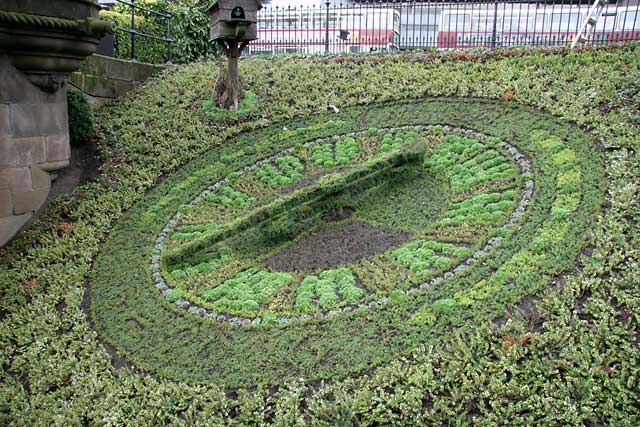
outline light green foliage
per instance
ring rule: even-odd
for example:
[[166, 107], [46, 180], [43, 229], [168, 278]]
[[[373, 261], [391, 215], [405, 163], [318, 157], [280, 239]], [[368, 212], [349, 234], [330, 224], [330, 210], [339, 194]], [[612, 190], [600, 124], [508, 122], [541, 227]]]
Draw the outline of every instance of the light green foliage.
[[183, 294], [184, 293], [180, 290], [176, 289], [173, 289], [167, 293], [165, 297], [168, 302], [172, 303], [176, 301], [181, 298], [182, 298]]
[[222, 186], [214, 193], [208, 196], [207, 200], [227, 206], [231, 206], [239, 208], [245, 207], [247, 205], [252, 203], [254, 199], [243, 193], [232, 188], [228, 186]]
[[432, 309], [434, 313], [440, 316], [451, 314], [458, 309], [458, 303], [453, 299], [440, 299], [433, 303]]
[[451, 244], [434, 241], [416, 240], [392, 252], [392, 256], [402, 265], [415, 273], [420, 273], [433, 268], [442, 270], [451, 266], [456, 259], [466, 256], [470, 253], [469, 249]]
[[338, 165], [345, 165], [351, 162], [357, 155], [359, 151], [357, 143], [355, 139], [351, 137], [346, 138], [342, 139], [336, 143], [336, 147], [335, 160]]
[[509, 179], [515, 176], [515, 170], [506, 157], [494, 149], [483, 150], [485, 145], [474, 139], [452, 135], [446, 137], [443, 143], [438, 145], [432, 154], [425, 162], [425, 166], [434, 172], [445, 174], [450, 181], [451, 187], [454, 192], [463, 192], [485, 183], [493, 181]]
[[273, 273], [252, 268], [238, 274], [217, 287], [204, 291], [202, 294], [203, 299], [213, 302], [213, 307], [220, 312], [241, 313], [252, 313], [257, 311], [261, 305], [276, 293], [280, 289], [288, 284], [292, 281], [292, 275], [285, 273]]
[[334, 146], [331, 144], [319, 144], [313, 147], [311, 159], [317, 164], [329, 168], [346, 165], [350, 163], [358, 154], [359, 150], [357, 141], [351, 137], [340, 139], [335, 145], [335, 156], [334, 153]]
[[515, 176], [515, 169], [504, 156], [493, 150], [488, 150], [468, 160], [461, 164], [457, 164], [445, 173], [450, 177], [451, 186], [454, 192], [463, 192], [486, 182], [508, 179]]
[[314, 163], [330, 168], [336, 166], [336, 162], [334, 160], [333, 149], [332, 144], [328, 143], [324, 144], [318, 144], [313, 147], [311, 159], [312, 159]]
[[394, 135], [390, 133], [385, 134], [381, 143], [380, 148], [380, 153], [385, 153], [400, 147], [405, 144], [410, 144], [416, 140], [417, 134], [415, 131], [399, 131]]
[[236, 119], [240, 117], [246, 117], [257, 112], [258, 97], [253, 91], [245, 91], [242, 98], [239, 103], [237, 111], [231, 110], [219, 107], [211, 100], [207, 100], [202, 103], [202, 109], [206, 117], [211, 120], [220, 121], [230, 119]]
[[439, 223], [446, 225], [475, 224], [496, 224], [503, 220], [506, 216], [505, 214], [513, 207], [517, 194], [515, 191], [508, 191], [501, 193], [495, 192], [476, 195], [457, 203], [453, 203], [444, 214], [444, 218]]
[[435, 148], [431, 156], [425, 160], [425, 166], [437, 173], [448, 173], [451, 167], [472, 157], [485, 148], [483, 144], [474, 139], [453, 135], [449, 135], [445, 137], [444, 141]]
[[303, 166], [298, 157], [288, 155], [277, 158], [274, 162], [276, 166], [272, 164], [266, 164], [262, 166], [256, 171], [256, 175], [265, 183], [271, 186], [280, 186], [292, 184], [302, 179]]
[[420, 326], [429, 326], [435, 322], [437, 318], [435, 313], [432, 307], [428, 305], [424, 305], [417, 311], [411, 316], [410, 322]]
[[296, 309], [304, 313], [308, 313], [316, 311], [320, 309], [325, 310], [332, 309], [338, 305], [341, 297], [344, 302], [351, 304], [355, 304], [365, 296], [366, 292], [362, 289], [356, 286], [355, 278], [349, 268], [340, 268], [333, 270], [325, 270], [318, 276], [306, 276], [300, 284], [297, 291], [296, 302]]

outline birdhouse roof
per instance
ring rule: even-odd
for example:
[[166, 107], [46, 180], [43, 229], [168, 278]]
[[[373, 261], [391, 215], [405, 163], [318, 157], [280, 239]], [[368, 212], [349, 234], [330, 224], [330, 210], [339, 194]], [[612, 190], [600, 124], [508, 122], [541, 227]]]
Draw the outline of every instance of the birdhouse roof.
[[[210, 5], [207, 9], [207, 12], [211, 10], [214, 6], [218, 5], [218, 4], [221, 0], [213, 0]], [[258, 10], [262, 8], [263, 6], [262, 1], [258, 0], [253, 0], [258, 6]], [[225, 0], [222, 0], [223, 1]]]

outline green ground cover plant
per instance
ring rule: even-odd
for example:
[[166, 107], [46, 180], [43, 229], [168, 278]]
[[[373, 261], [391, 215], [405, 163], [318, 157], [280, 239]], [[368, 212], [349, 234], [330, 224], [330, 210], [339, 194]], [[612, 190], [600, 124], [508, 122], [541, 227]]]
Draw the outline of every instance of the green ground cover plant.
[[[640, 49], [633, 44], [580, 52], [531, 50], [243, 60], [241, 66], [247, 88], [257, 92], [264, 107], [254, 119], [237, 124], [203, 122], [195, 110], [208, 95], [212, 65], [194, 64], [150, 81], [142, 90], [100, 114], [100, 149], [104, 161], [100, 179], [59, 200], [27, 233], [2, 250], [0, 274], [1, 346], [0, 420], [5, 425], [410, 425], [637, 425], [638, 419], [639, 235], [638, 179], [640, 172], [637, 130], [620, 96], [640, 72]], [[488, 254], [462, 272], [417, 289], [408, 270], [390, 269], [383, 253], [350, 270], [358, 278], [371, 265], [371, 291], [365, 296], [377, 306], [316, 319], [280, 323], [276, 317], [261, 324], [242, 326], [208, 319], [175, 305], [184, 297], [179, 288], [169, 299], [153, 286], [150, 260], [161, 255], [153, 246], [166, 225], [184, 205], [184, 218], [193, 217], [191, 202], [209, 186], [240, 169], [318, 139], [375, 129], [430, 125], [469, 128], [513, 145], [532, 162], [532, 171], [457, 192], [447, 188], [452, 205], [483, 195], [526, 192], [529, 179], [536, 187], [516, 229], [500, 225], [440, 224], [415, 238], [466, 247], [478, 230], [503, 239]], [[264, 303], [274, 307], [296, 300], [290, 282], [278, 289], [290, 291]], [[238, 176], [229, 186], [249, 196], [251, 183]], [[278, 186], [254, 202], [261, 205], [285, 188]], [[326, 103], [339, 106], [340, 115], [326, 114]], [[385, 277], [402, 278], [403, 288], [384, 281]], [[517, 199], [505, 217], [519, 213]], [[82, 308], [84, 298], [91, 306], [90, 318]], [[450, 179], [442, 174], [437, 180], [450, 188]], [[433, 138], [434, 156], [442, 142]]]

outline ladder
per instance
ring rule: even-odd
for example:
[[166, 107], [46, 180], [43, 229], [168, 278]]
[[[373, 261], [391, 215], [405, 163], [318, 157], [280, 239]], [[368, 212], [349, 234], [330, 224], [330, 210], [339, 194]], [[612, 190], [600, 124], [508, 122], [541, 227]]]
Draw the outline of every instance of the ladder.
[[579, 30], [576, 34], [571, 44], [571, 49], [575, 48], [579, 43], [583, 43], [588, 41], [595, 27], [598, 20], [601, 16], [604, 8], [607, 3], [607, 0], [595, 0], [588, 13], [587, 18], [581, 25]]

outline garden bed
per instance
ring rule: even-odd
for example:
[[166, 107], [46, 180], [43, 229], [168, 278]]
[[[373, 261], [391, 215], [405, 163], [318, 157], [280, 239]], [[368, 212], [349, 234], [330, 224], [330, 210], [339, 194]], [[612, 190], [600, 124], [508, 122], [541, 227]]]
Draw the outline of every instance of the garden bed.
[[[640, 173], [636, 124], [629, 117], [626, 99], [640, 68], [640, 49], [630, 45], [583, 52], [508, 51], [472, 54], [436, 53], [293, 59], [251, 59], [240, 62], [246, 85], [259, 96], [256, 117], [232, 128], [212, 122], [198, 108], [207, 97], [212, 65], [195, 64], [154, 79], [140, 91], [102, 114], [101, 177], [53, 205], [24, 237], [1, 251], [3, 377], [0, 419], [4, 424], [219, 425], [406, 425], [425, 424], [634, 425], [638, 420], [639, 233], [638, 180]], [[420, 161], [382, 179], [345, 187], [309, 204], [304, 192], [403, 150], [408, 134], [427, 147]], [[351, 254], [368, 245], [371, 230], [402, 237], [355, 257], [320, 257], [318, 264], [292, 264], [305, 257], [314, 234], [331, 232], [359, 243]], [[232, 222], [293, 198], [298, 202], [238, 228]], [[91, 328], [81, 307], [87, 278], [90, 282]], [[107, 342], [127, 364], [114, 365], [101, 342]], [[338, 105], [341, 114], [326, 112], [326, 104]]]

